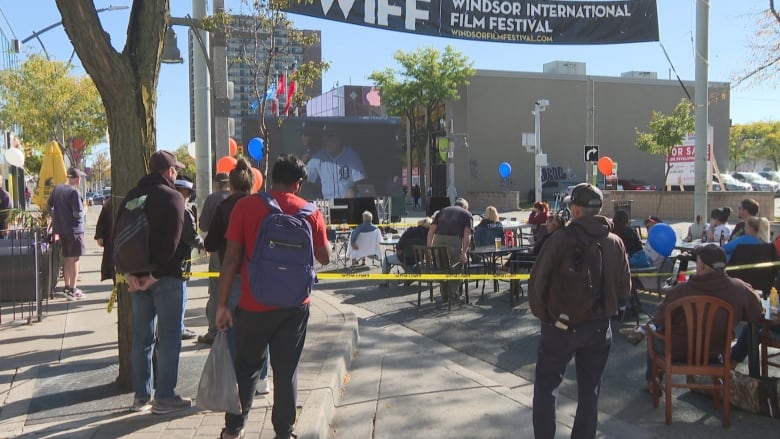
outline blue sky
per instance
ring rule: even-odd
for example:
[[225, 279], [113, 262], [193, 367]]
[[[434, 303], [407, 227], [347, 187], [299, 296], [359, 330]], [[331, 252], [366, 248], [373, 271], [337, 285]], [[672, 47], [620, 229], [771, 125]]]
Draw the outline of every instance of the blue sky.
[[[323, 92], [337, 85], [370, 84], [366, 77], [373, 71], [397, 66], [392, 55], [397, 50], [411, 51], [424, 46], [442, 48], [449, 44], [470, 58], [477, 69], [541, 72], [543, 64], [555, 60], [586, 62], [588, 75], [618, 76], [623, 72], [632, 70], [657, 72], [659, 78], [668, 78], [673, 74], [659, 43], [589, 46], [532, 45], [478, 42], [430, 37], [374, 29], [291, 15], [298, 28], [322, 30], [322, 57], [333, 65], [323, 76]], [[762, 9], [768, 7], [768, 0], [710, 0], [710, 81], [729, 81], [746, 67], [751, 54], [748, 48], [749, 40], [756, 29], [755, 23]], [[158, 146], [170, 150], [189, 142], [188, 76], [186, 58], [184, 65], [162, 65], [158, 91]], [[695, 0], [657, 0], [661, 41], [681, 78], [692, 81], [694, 77]], [[22, 39], [60, 19], [54, 0], [0, 0], [0, 7], [6, 18], [0, 21], [0, 28], [11, 38]], [[776, 81], [759, 85], [732, 89], [731, 116], [734, 124], [765, 120], [780, 120], [780, 92], [773, 86]], [[100, 17], [116, 48], [120, 51], [124, 44], [129, 10], [103, 12]], [[72, 48], [63, 29], [59, 26], [40, 36], [51, 58], [66, 60], [71, 56]], [[171, 0], [171, 15], [181, 17], [191, 13], [191, 0]], [[225, 0], [226, 6], [236, 13], [250, 11], [238, 0]], [[34, 39], [23, 48], [23, 54], [42, 52], [40, 44]], [[130, 5], [131, 1], [115, 1], [94, 0], [97, 8], [113, 5]], [[178, 29], [180, 50], [186, 54], [186, 31]]]

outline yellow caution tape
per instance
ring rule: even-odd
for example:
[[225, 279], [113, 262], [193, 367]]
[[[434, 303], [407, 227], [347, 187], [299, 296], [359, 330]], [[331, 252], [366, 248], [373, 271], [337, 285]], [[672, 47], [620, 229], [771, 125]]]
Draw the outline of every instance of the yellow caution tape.
[[107, 306], [107, 313], [111, 313], [117, 300], [119, 285], [126, 282], [123, 275], [117, 272], [116, 276], [116, 280], [109, 299]]

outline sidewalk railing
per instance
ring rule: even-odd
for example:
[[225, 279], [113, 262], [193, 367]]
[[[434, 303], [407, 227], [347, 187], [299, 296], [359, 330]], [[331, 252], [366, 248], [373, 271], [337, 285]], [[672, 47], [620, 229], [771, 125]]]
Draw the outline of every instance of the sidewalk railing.
[[0, 239], [0, 324], [4, 316], [10, 315], [12, 320], [25, 319], [29, 323], [42, 319], [59, 275], [59, 259], [55, 244], [50, 243], [46, 231], [41, 229], [17, 229], [9, 231], [5, 239]]

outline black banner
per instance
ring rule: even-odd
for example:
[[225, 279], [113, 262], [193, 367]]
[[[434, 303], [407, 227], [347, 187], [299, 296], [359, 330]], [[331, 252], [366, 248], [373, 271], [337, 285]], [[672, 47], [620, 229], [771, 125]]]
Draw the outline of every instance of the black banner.
[[659, 41], [656, 0], [591, 1], [493, 0], [308, 0], [291, 0], [287, 12], [377, 28], [441, 37], [498, 42], [537, 44], [615, 44]]

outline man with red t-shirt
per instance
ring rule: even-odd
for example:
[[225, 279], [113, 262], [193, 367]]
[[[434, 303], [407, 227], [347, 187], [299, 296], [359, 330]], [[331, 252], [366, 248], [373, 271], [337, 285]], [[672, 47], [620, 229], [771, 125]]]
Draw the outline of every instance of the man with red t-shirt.
[[[309, 314], [309, 296], [299, 306], [288, 308], [275, 308], [256, 301], [250, 291], [246, 261], [254, 252], [255, 241], [264, 218], [270, 213], [265, 201], [258, 196], [248, 196], [239, 200], [232, 211], [226, 234], [227, 244], [221, 267], [217, 303], [216, 322], [220, 332], [234, 326], [236, 354], [235, 367], [242, 409], [242, 413], [225, 413], [225, 425], [220, 437], [224, 439], [231, 439], [243, 436], [243, 429], [252, 404], [259, 373], [265, 362], [266, 347], [269, 346], [274, 382], [274, 398], [272, 418], [276, 438], [283, 439], [294, 437], [293, 426], [296, 418], [297, 370], [305, 339]], [[285, 213], [295, 214], [308, 202], [297, 195], [307, 177], [306, 165], [294, 155], [282, 155], [275, 163], [272, 170], [272, 185], [270, 193]], [[323, 264], [328, 264], [331, 256], [331, 248], [327, 238], [325, 221], [320, 211], [315, 211], [308, 219], [311, 225], [315, 260]], [[231, 285], [240, 267], [242, 290], [235, 317], [228, 306]]]

